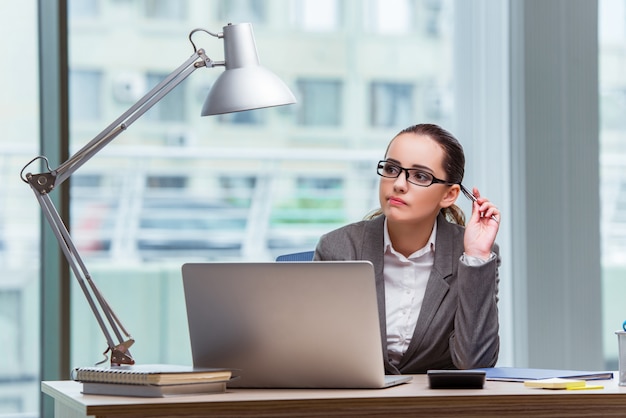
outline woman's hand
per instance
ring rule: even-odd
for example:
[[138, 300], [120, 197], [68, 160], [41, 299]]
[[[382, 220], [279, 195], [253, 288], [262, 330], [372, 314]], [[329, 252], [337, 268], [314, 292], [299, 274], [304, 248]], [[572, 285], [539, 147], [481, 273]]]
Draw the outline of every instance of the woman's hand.
[[466, 255], [476, 257], [487, 260], [491, 254], [493, 245], [499, 228], [500, 218], [500, 212], [496, 206], [486, 198], [481, 197], [477, 188], [473, 188], [473, 193], [476, 198], [472, 206], [472, 213], [470, 218], [466, 225], [464, 237], [464, 249]]

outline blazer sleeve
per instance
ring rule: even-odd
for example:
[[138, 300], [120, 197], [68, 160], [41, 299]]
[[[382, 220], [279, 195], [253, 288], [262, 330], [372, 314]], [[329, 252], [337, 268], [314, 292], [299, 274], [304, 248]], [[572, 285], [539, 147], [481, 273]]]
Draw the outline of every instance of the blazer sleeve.
[[499, 327], [497, 301], [498, 303], [499, 268], [501, 261], [498, 247], [494, 245], [495, 258], [480, 266], [469, 266], [462, 262], [458, 262], [458, 304], [454, 322], [454, 331], [450, 338], [450, 349], [453, 363], [457, 368], [462, 369], [493, 367], [497, 362], [499, 350]]

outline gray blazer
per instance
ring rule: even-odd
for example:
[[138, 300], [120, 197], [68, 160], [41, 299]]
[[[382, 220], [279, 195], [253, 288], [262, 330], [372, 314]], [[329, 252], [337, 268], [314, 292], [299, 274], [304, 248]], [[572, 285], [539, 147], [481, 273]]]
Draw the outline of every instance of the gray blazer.
[[430, 369], [462, 369], [492, 367], [496, 364], [499, 350], [499, 327], [497, 306], [500, 259], [497, 244], [494, 248], [496, 258], [480, 266], [469, 266], [459, 260], [464, 250], [463, 238], [464, 227], [448, 222], [441, 213], [438, 218], [434, 263], [426, 289], [422, 306], [410, 345], [397, 367], [389, 362], [386, 340], [385, 295], [383, 271], [384, 267], [384, 216], [347, 225], [322, 236], [316, 248], [314, 260], [368, 260], [374, 263], [385, 368], [387, 374], [413, 374], [424, 373]]

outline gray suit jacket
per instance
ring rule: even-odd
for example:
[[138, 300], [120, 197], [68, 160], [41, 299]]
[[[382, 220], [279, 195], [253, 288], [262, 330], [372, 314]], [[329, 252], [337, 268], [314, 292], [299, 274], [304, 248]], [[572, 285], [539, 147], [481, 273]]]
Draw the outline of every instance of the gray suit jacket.
[[[424, 373], [430, 369], [465, 369], [495, 366], [499, 350], [499, 327], [497, 306], [500, 256], [480, 266], [469, 266], [459, 260], [464, 250], [463, 239], [464, 227], [449, 222], [440, 214], [437, 219], [437, 232], [434, 262], [413, 336], [407, 351], [397, 366], [390, 364], [386, 344], [385, 292], [383, 271], [384, 267], [384, 216], [347, 225], [322, 236], [316, 248], [314, 260], [368, 260], [374, 263], [385, 368], [387, 374], [411, 374]], [[498, 247], [494, 245], [494, 252], [498, 255]]]

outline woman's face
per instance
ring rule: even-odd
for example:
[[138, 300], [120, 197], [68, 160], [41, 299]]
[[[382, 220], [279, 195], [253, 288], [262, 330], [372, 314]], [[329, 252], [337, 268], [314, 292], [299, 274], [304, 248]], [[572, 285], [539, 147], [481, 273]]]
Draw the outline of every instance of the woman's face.
[[[408, 182], [404, 171], [396, 178], [380, 177], [379, 194], [380, 204], [384, 214], [390, 222], [420, 223], [424, 221], [433, 221], [442, 207], [447, 207], [454, 203], [458, 194], [451, 190], [454, 186], [435, 183], [426, 188]], [[386, 156], [386, 160], [405, 168], [415, 168], [431, 174], [438, 179], [447, 180], [446, 174], [443, 168], [443, 162], [445, 155], [443, 148], [436, 142], [426, 135], [410, 133], [404, 133], [394, 138], [390, 144]]]

